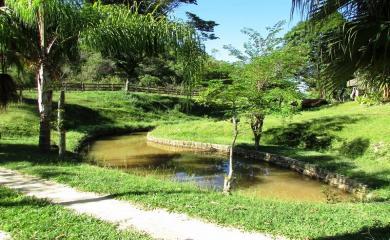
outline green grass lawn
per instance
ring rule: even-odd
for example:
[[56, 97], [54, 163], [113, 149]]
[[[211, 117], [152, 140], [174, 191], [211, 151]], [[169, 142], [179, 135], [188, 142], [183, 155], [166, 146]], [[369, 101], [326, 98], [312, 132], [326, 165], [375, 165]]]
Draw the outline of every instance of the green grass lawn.
[[151, 238], [145, 235], [136, 232], [124, 231], [123, 232], [117, 231], [115, 226], [83, 215], [77, 215], [71, 211], [64, 208], [58, 205], [52, 205], [45, 201], [23, 196], [15, 192], [0, 186], [0, 229], [10, 233], [15, 240], [30, 239], [45, 239], [49, 240], [56, 239], [72, 239], [76, 240], [83, 239], [93, 239], [97, 240], [104, 239], [123, 239], [146, 240]]
[[[323, 168], [340, 173], [366, 183], [373, 189], [377, 198], [390, 199], [390, 104], [370, 107], [363, 106], [350, 102], [320, 109], [302, 112], [289, 119], [271, 116], [265, 119], [264, 134], [262, 140], [262, 151], [271, 152], [296, 158], [306, 162], [316, 164]], [[225, 144], [231, 144], [232, 127], [229, 121], [224, 121], [212, 119], [202, 119], [194, 121], [159, 126], [152, 132], [153, 136], [158, 137], [182, 140], [187, 140]], [[241, 123], [238, 144], [244, 147], [253, 147], [253, 138], [249, 124], [244, 118]]]
[[[220, 193], [208, 190], [202, 190], [192, 185], [174, 182], [154, 176], [146, 176], [134, 173], [125, 173], [119, 170], [102, 168], [84, 163], [70, 153], [67, 161], [59, 162], [54, 154], [43, 155], [38, 152], [37, 143], [38, 119], [34, 102], [28, 101], [23, 104], [12, 104], [6, 112], [0, 114], [0, 165], [2, 166], [70, 185], [81, 190], [112, 194], [116, 198], [128, 200], [147, 208], [160, 207], [202, 218], [224, 225], [235, 226], [245, 229], [282, 235], [299, 239], [365, 239], [372, 236], [376, 239], [388, 239], [390, 235], [390, 206], [389, 202], [351, 203], [338, 203], [332, 204], [287, 202], [246, 197], [238, 194], [225, 196]], [[210, 118], [202, 121], [203, 114], [218, 117], [216, 109], [210, 108], [206, 109], [196, 105], [190, 113], [183, 113], [178, 104], [185, 99], [143, 94], [133, 94], [93, 92], [67, 94], [68, 134], [68, 142], [69, 150], [77, 149], [81, 140], [89, 135], [133, 130], [165, 124], [178, 124], [183, 127], [188, 122], [192, 122], [191, 128], [196, 129], [200, 126], [207, 127], [215, 126]], [[228, 125], [223, 122], [214, 122], [225, 128], [227, 137], [230, 131]], [[194, 121], [205, 123], [194, 126]], [[11, 226], [2, 230], [13, 231]], [[210, 139], [214, 141], [214, 135], [210, 135]], [[37, 227], [42, 227], [40, 223], [36, 223]], [[246, 142], [241, 139], [241, 144]]]

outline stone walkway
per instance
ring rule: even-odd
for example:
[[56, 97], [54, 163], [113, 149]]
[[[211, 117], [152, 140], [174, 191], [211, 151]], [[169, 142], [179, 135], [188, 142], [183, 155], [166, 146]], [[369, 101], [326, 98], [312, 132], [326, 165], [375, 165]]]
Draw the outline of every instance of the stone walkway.
[[0, 240], [11, 240], [12, 239], [10, 235], [8, 233], [0, 231]]
[[94, 193], [80, 192], [70, 187], [60, 184], [21, 174], [11, 170], [0, 168], [0, 184], [28, 195], [41, 199], [46, 199], [54, 203], [59, 204], [80, 214], [86, 214], [105, 221], [118, 225], [118, 229], [135, 229], [148, 234], [156, 239], [173, 240], [215, 240], [219, 239], [228, 240], [267, 240], [276, 239], [281, 240], [286, 238], [278, 237], [273, 237], [268, 234], [244, 232], [238, 229], [219, 226], [199, 219], [191, 218], [183, 214], [171, 213], [161, 209], [153, 210], [144, 210], [128, 202], [113, 199], [109, 196], [104, 196]]

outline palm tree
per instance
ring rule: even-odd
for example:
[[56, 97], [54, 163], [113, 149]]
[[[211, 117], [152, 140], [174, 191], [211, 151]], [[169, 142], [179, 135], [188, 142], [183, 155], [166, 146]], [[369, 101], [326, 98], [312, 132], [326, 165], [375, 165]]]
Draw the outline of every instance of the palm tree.
[[326, 19], [336, 12], [341, 12], [346, 20], [345, 25], [323, 36], [323, 60], [328, 66], [326, 72], [332, 76], [330, 86], [344, 85], [349, 78], [358, 71], [367, 73], [370, 77], [366, 83], [370, 85], [384, 88], [390, 86], [390, 43], [389, 39], [390, 33], [390, 1], [385, 0], [292, 0], [293, 5], [292, 12], [297, 11], [306, 16], [310, 20], [314, 22], [322, 21]]
[[[33, 66], [36, 72], [36, 77], [38, 93], [38, 103], [40, 119], [39, 147], [41, 151], [46, 152], [50, 150], [50, 118], [52, 114], [52, 101], [53, 83], [58, 77], [58, 73], [62, 63], [67, 60], [71, 60], [77, 57], [79, 43], [83, 43], [92, 48], [114, 55], [121, 52], [135, 52], [146, 55], [151, 55], [173, 49], [177, 52], [187, 67], [186, 70], [191, 73], [196, 72], [199, 66], [196, 62], [192, 63], [189, 59], [201, 53], [198, 40], [194, 30], [183, 25], [171, 22], [162, 17], [157, 19], [150, 15], [141, 15], [131, 11], [125, 7], [82, 4], [78, 1], [68, 0], [5, 0], [5, 7], [0, 11], [1, 19], [6, 19], [0, 22], [0, 35], [11, 32], [14, 45], [4, 41], [0, 42]], [[198, 75], [190, 74], [194, 78]]]

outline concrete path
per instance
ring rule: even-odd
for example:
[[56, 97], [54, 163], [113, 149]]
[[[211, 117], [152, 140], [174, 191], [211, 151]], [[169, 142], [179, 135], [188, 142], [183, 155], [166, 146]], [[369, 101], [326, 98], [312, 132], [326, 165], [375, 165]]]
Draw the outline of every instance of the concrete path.
[[156, 239], [173, 240], [256, 240], [286, 239], [281, 237], [276, 238], [266, 234], [244, 232], [238, 229], [223, 227], [197, 219], [191, 218], [183, 214], [170, 213], [164, 210], [144, 210], [126, 201], [115, 200], [108, 196], [104, 196], [93, 193], [84, 192], [80, 192], [70, 187], [60, 184], [21, 174], [11, 170], [0, 168], [0, 184], [12, 189], [19, 191], [27, 195], [42, 199], [46, 199], [54, 203], [62, 205], [80, 214], [86, 214], [110, 223], [117, 224], [119, 229], [135, 229], [148, 234]]
[[12, 239], [10, 235], [8, 233], [0, 231], [0, 240], [11, 240]]

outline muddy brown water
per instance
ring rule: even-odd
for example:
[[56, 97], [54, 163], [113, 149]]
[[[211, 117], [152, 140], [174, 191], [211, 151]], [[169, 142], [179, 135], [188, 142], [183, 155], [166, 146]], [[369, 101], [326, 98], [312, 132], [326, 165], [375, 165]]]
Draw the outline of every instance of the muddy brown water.
[[[206, 152], [195, 152], [188, 149], [175, 148], [148, 142], [146, 139], [146, 133], [135, 133], [130, 135], [122, 136], [108, 137], [94, 142], [88, 146], [88, 159], [92, 159], [99, 165], [119, 168], [128, 171], [137, 171], [148, 174], [158, 175], [168, 177], [181, 182], [194, 182], [203, 187], [214, 188], [218, 190], [222, 190], [224, 177], [227, 172], [228, 166], [227, 156]], [[332, 201], [347, 201], [352, 199], [351, 195], [305, 176], [299, 174], [295, 172], [277, 167], [264, 162], [254, 161], [236, 157], [234, 169], [235, 173], [234, 190], [245, 195], [263, 198], [268, 198], [291, 201], [327, 202]]]

